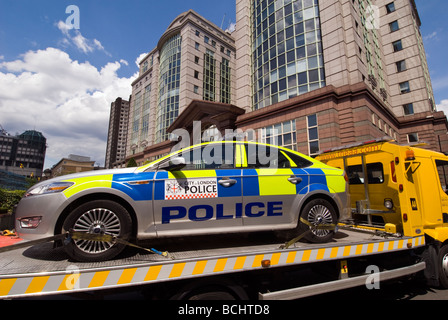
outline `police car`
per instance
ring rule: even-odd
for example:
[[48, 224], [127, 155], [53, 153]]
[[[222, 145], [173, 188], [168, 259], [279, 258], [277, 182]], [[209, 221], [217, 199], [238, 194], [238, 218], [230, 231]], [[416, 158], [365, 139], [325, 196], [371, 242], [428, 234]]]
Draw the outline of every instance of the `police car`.
[[[309, 230], [312, 225], [335, 225], [337, 221], [349, 217], [347, 183], [343, 171], [326, 165], [302, 154], [280, 147], [258, 143], [221, 141], [205, 143], [180, 150], [142, 167], [99, 171], [64, 176], [42, 182], [31, 188], [20, 202], [16, 211], [16, 230], [23, 239], [34, 240], [73, 231], [99, 235], [109, 235], [128, 241], [134, 241], [167, 237], [275, 230], [294, 236]], [[65, 246], [68, 256], [79, 261], [100, 261], [115, 258], [124, 248], [124, 244], [113, 241], [71, 240]], [[312, 242], [326, 242], [332, 239], [335, 231], [314, 229], [305, 238]]]

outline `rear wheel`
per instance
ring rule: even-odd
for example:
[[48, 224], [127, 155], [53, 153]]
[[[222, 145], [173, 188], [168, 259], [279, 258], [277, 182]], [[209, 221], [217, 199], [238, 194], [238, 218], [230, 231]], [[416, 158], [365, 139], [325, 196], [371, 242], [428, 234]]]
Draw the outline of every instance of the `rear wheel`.
[[[313, 243], [322, 243], [329, 242], [334, 236], [334, 228], [331, 226], [335, 226], [337, 222], [337, 216], [336, 211], [329, 201], [322, 199], [313, 199], [303, 207], [300, 217], [308, 223], [305, 223], [299, 220], [298, 231], [301, 234], [310, 230], [303, 238]], [[319, 229], [320, 226], [325, 228]], [[317, 230], [313, 228], [317, 226]]]
[[[97, 200], [83, 204], [71, 212], [65, 221], [63, 227], [63, 232], [72, 230], [76, 232], [82, 232], [97, 235], [108, 235], [120, 238], [124, 240], [129, 240], [132, 228], [131, 227], [132, 221], [130, 216], [126, 209], [118, 203], [108, 200]], [[111, 259], [115, 257], [124, 250], [125, 245], [107, 241], [77, 240], [72, 239], [65, 247], [67, 254], [73, 259], [77, 261], [90, 262], [103, 261]]]

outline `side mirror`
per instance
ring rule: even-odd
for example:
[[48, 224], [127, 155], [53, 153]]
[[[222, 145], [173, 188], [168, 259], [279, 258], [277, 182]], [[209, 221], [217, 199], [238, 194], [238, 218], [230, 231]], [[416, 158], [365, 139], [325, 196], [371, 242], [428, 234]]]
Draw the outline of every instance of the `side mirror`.
[[182, 157], [177, 157], [170, 159], [170, 160], [163, 163], [158, 167], [158, 169], [162, 169], [168, 171], [177, 171], [185, 167], [186, 163], [185, 159]]

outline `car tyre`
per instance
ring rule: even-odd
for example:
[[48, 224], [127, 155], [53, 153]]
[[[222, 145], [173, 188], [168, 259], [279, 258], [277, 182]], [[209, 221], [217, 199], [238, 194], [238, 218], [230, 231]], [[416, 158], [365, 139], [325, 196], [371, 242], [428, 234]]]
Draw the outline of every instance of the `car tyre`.
[[448, 245], [445, 245], [441, 247], [441, 248], [438, 255], [438, 266], [439, 270], [438, 270], [440, 286], [445, 289], [448, 289]]
[[325, 243], [330, 241], [334, 238], [335, 230], [316, 229], [309, 232], [312, 227], [309, 224], [313, 226], [326, 225], [333, 225], [337, 224], [337, 216], [336, 211], [331, 203], [327, 200], [318, 198], [310, 201], [303, 207], [300, 217], [308, 222], [308, 225], [301, 221], [299, 221], [297, 229], [297, 236], [306, 232], [304, 239], [312, 243]]
[[[64, 222], [63, 227], [63, 232], [70, 231], [87, 232], [85, 233], [100, 235], [110, 235], [127, 241], [130, 239], [132, 231], [132, 220], [127, 210], [121, 205], [113, 201], [107, 200], [96, 200], [84, 204], [73, 210], [68, 216]], [[72, 259], [82, 262], [94, 262], [110, 260], [114, 258], [124, 250], [126, 245], [112, 242], [105, 242], [85, 240], [77, 240], [71, 239], [65, 246], [65, 250]]]

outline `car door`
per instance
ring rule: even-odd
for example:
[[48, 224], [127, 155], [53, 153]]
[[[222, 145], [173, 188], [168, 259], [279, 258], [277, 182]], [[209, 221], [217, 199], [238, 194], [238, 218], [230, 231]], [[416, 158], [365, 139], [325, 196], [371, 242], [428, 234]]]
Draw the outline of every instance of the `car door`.
[[187, 235], [224, 232], [224, 230], [242, 227], [242, 219], [235, 214], [242, 201], [241, 189], [242, 191], [241, 169], [236, 167], [234, 144], [212, 143], [195, 147], [179, 154], [186, 160], [186, 166], [180, 170], [174, 171], [160, 171], [156, 173], [154, 188], [154, 215], [158, 236]]
[[244, 149], [247, 161], [243, 170], [243, 193], [244, 215], [243, 224], [245, 228], [257, 226], [261, 229], [270, 228], [277, 228], [294, 227], [297, 223], [299, 214], [298, 209], [298, 203], [300, 199], [300, 193], [306, 193], [309, 181], [307, 173], [297, 165], [291, 157], [297, 157], [296, 155], [272, 146], [268, 147], [260, 144], [249, 144], [244, 144]]

